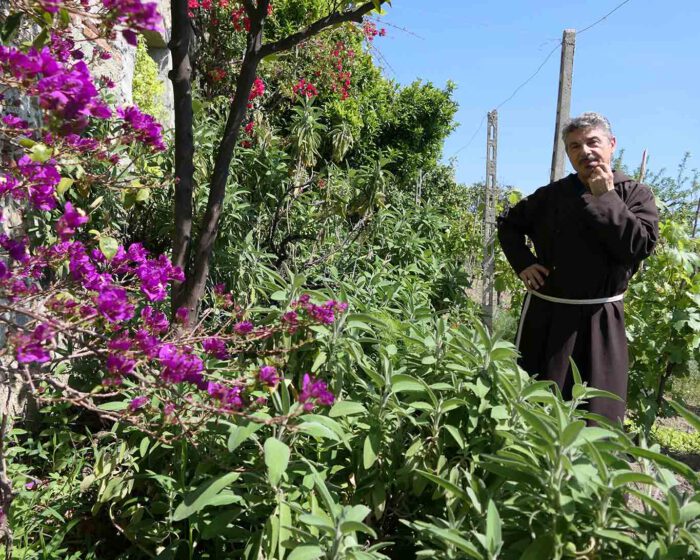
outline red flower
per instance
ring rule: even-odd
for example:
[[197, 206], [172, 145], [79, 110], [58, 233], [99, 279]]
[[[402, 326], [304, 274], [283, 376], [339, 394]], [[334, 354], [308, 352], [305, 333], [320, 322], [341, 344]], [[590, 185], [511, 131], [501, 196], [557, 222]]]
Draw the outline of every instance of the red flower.
[[261, 78], [257, 77], [256, 78], [250, 92], [249, 97], [249, 102], [263, 95], [265, 91], [265, 85]]
[[296, 95], [300, 95], [304, 96], [308, 98], [314, 97], [318, 95], [318, 91], [316, 87], [311, 83], [302, 78], [298, 83], [293, 86], [293, 93]]

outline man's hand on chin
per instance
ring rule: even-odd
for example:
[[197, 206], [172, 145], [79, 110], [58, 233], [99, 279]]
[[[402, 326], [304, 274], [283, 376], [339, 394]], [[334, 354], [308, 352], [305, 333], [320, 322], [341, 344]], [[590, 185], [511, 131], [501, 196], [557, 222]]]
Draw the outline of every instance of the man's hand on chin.
[[593, 162], [594, 166], [588, 178], [587, 184], [593, 195], [597, 197], [602, 195], [609, 191], [614, 189], [614, 182], [612, 170], [608, 164], [601, 162]]

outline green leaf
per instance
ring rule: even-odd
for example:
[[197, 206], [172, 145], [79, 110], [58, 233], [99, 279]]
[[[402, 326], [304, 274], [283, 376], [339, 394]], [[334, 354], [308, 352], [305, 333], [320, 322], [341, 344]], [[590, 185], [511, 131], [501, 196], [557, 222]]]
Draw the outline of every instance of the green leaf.
[[363, 522], [371, 512], [370, 508], [364, 505], [359, 504], [352, 507], [347, 511], [345, 513], [345, 519], [354, 521]]
[[218, 514], [212, 519], [210, 523], [205, 526], [202, 532], [202, 538], [206, 540], [220, 538], [223, 533], [231, 522], [242, 514], [242, 510], [237, 510], [233, 509], [231, 510], [226, 510]]
[[290, 452], [289, 448], [286, 444], [275, 438], [271, 437], [266, 440], [264, 446], [264, 458], [268, 473], [268, 479], [273, 486], [277, 486], [279, 483], [283, 474], [287, 468], [290, 456]]
[[424, 392], [426, 388], [420, 381], [415, 378], [405, 374], [396, 374], [391, 377], [392, 389], [395, 392]]
[[139, 449], [141, 457], [145, 457], [148, 450], [150, 444], [150, 440], [148, 436], [147, 436], [143, 438], [142, 439], [140, 443]]
[[544, 415], [529, 410], [522, 406], [517, 406], [518, 410], [529, 426], [533, 428], [533, 430], [549, 443], [554, 443], [554, 431], [544, 418]]
[[118, 250], [119, 245], [117, 239], [107, 236], [101, 236], [99, 240], [99, 246], [100, 250], [107, 259], [110, 260], [114, 257]]
[[445, 425], [443, 426], [452, 437], [461, 449], [465, 449], [465, 443], [459, 430], [455, 426], [451, 425]]
[[315, 515], [311, 514], [303, 514], [299, 516], [299, 521], [304, 524], [309, 526], [318, 528], [322, 529], [331, 534], [335, 534], [335, 528], [330, 518], [326, 516]]
[[149, 188], [139, 188], [136, 193], [135, 200], [138, 202], [144, 202], [148, 200], [151, 192]]
[[274, 301], [280, 301], [278, 302], [286, 301], [289, 297], [287, 292], [282, 290], [278, 290], [271, 294], [270, 298]]
[[[618, 541], [628, 545], [632, 547], [637, 550], [643, 550], [642, 541], [636, 540], [629, 535], [617, 530], [605, 529], [598, 529], [594, 532], [598, 535], [606, 539], [610, 539]], [[534, 556], [531, 560], [535, 560]]]
[[329, 416], [332, 418], [347, 416], [351, 416], [357, 414], [362, 414], [367, 412], [366, 408], [361, 403], [350, 401], [337, 401], [329, 411]]
[[96, 478], [94, 474], [90, 474], [85, 477], [81, 482], [79, 488], [81, 493], [85, 493], [94, 482]]
[[613, 488], [618, 488], [618, 487], [634, 483], [637, 484], [646, 484], [656, 486], [656, 481], [652, 476], [639, 472], [622, 472], [624, 473], [619, 473], [613, 476], [611, 481]]
[[127, 401], [113, 401], [109, 402], [103, 403], [98, 406], [99, 409], [107, 411], [120, 411], [125, 409], [129, 406]]
[[287, 560], [316, 560], [321, 557], [324, 553], [320, 547], [313, 545], [304, 545], [295, 548], [289, 555]]
[[483, 556], [472, 543], [464, 539], [452, 529], [445, 529], [432, 526], [426, 527], [429, 531], [448, 543], [454, 546], [460, 551], [464, 552], [472, 558], [479, 560], [483, 560]]
[[173, 515], [173, 521], [177, 522], [185, 519], [196, 513], [211, 503], [222, 490], [239, 478], [240, 473], [230, 472], [210, 479], [202, 483], [193, 491], [187, 494], [182, 503], [179, 504]]
[[339, 528], [343, 534], [346, 534], [354, 532], [360, 532], [368, 534], [376, 539], [377, 537], [375, 531], [363, 523], [358, 521], [346, 520], [341, 523]]
[[370, 434], [365, 437], [363, 448], [363, 466], [365, 470], [369, 470], [376, 461], [377, 460], [378, 446], [378, 442], [375, 440], [377, 439]]
[[680, 505], [675, 495], [671, 491], [667, 495], [668, 508], [669, 516], [669, 520], [673, 525], [677, 525], [681, 522]]
[[31, 160], [35, 162], [44, 163], [52, 157], [53, 153], [53, 149], [49, 147], [42, 143], [36, 143], [31, 147], [29, 156]]
[[60, 195], [62, 195], [74, 184], [74, 179], [65, 177], [62, 177], [59, 183], [56, 188], [56, 192]]
[[292, 534], [291, 530], [292, 524], [291, 510], [289, 505], [285, 502], [281, 501], [278, 507], [279, 524], [278, 551], [278, 558], [284, 558], [285, 552], [285, 543], [291, 538]]
[[251, 422], [244, 426], [233, 426], [230, 430], [227, 445], [229, 452], [233, 452], [237, 448], [252, 435], [260, 429], [264, 425], [261, 423], [255, 422]]
[[585, 421], [581, 420], [578, 420], [566, 426], [562, 434], [561, 439], [561, 443], [564, 448], [570, 445], [576, 440], [578, 436], [585, 426]]
[[46, 44], [49, 38], [49, 32], [45, 27], [35, 38], [32, 43], [32, 47], [39, 50]]
[[318, 422], [314, 421], [315, 422], [302, 422], [295, 428], [300, 432], [322, 439], [330, 439], [336, 441], [340, 441], [341, 438], [330, 428]]
[[467, 501], [468, 499], [467, 495], [461, 489], [451, 482], [445, 479], [422, 470], [418, 469], [415, 471], [420, 475], [441, 487], [454, 495], [464, 501]]
[[319, 352], [311, 367], [311, 372], [313, 373], [317, 372], [320, 367], [327, 361], [327, 354], [323, 351], [319, 351]]
[[604, 439], [611, 438], [615, 437], [615, 433], [607, 429], [595, 426], [587, 427], [582, 429], [577, 437], [577, 441], [575, 443], [578, 445], [580, 442], [578, 441], [592, 443]]
[[681, 507], [680, 514], [680, 518], [681, 522], [685, 524], [700, 517], [700, 503], [696, 502], [689, 502], [689, 503]]
[[314, 466], [302, 456], [302, 460], [307, 464], [311, 472], [311, 476], [314, 482], [314, 484], [324, 503], [328, 512], [335, 517], [338, 506], [333, 499], [324, 481]]
[[581, 375], [579, 370], [573, 359], [574, 358], [569, 357], [570, 364], [572, 369], [572, 374], [574, 381], [575, 385], [582, 385], [583, 383]]
[[326, 416], [313, 414], [308, 414], [300, 417], [303, 422], [311, 422], [320, 424], [329, 429], [336, 434], [337, 440], [341, 440], [349, 434], [344, 429], [341, 424], [333, 419]]
[[600, 389], [585, 386], [582, 392], [581, 397], [586, 399], [599, 398], [605, 398], [613, 400], [622, 401], [623, 399], [618, 395], [611, 392]]
[[490, 553], [495, 556], [502, 546], [502, 534], [501, 529], [502, 523], [497, 509], [493, 500], [489, 500], [487, 511], [486, 530], [486, 537], [487, 547]]
[[694, 470], [687, 465], [677, 460], [662, 454], [638, 447], [632, 447], [627, 450], [627, 452], [637, 457], [642, 457], [653, 461], [660, 465], [665, 466], [686, 477], [687, 478], [694, 479], [696, 475]]

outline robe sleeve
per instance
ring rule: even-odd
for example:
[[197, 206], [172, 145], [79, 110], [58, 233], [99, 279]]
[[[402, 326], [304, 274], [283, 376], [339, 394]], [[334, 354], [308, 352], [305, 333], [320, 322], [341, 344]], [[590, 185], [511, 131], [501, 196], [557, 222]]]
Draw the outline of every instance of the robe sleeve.
[[584, 219], [613, 257], [618, 261], [627, 265], [637, 264], [652, 253], [659, 236], [658, 223], [658, 212], [652, 191], [646, 185], [636, 184], [632, 188], [627, 202], [623, 201], [614, 189], [597, 197], [589, 193], [582, 194]]
[[545, 186], [534, 192], [500, 215], [497, 219], [497, 225], [498, 237], [505, 256], [517, 275], [527, 267], [538, 262], [536, 258], [526, 244], [525, 235], [532, 237], [533, 229], [542, 208], [543, 200], [545, 196]]

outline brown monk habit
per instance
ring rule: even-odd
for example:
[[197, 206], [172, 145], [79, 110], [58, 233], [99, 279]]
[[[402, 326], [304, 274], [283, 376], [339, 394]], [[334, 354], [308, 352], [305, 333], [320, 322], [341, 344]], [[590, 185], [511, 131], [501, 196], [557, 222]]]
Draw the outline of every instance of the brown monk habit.
[[[614, 191], [595, 197], [575, 174], [540, 188], [498, 217], [498, 236], [505, 255], [517, 274], [535, 262], [544, 265], [550, 272], [539, 293], [565, 299], [593, 299], [613, 296], [623, 293], [642, 260], [651, 254], [658, 237], [658, 212], [650, 189], [619, 172], [614, 171]], [[528, 373], [557, 383], [566, 399], [570, 399], [573, 382], [569, 358], [573, 359], [588, 385], [612, 392], [626, 400], [628, 373], [628, 360], [623, 301], [594, 304], [567, 304], [550, 302], [528, 293], [522, 312], [517, 341], [521, 355], [519, 363]], [[589, 402], [588, 409], [614, 421], [624, 417], [625, 403], [599, 397]], [[531, 238], [537, 257], [526, 247], [525, 236]]]

